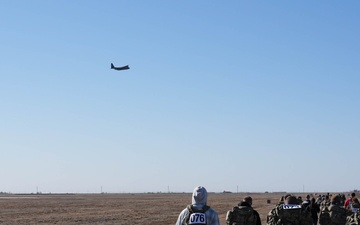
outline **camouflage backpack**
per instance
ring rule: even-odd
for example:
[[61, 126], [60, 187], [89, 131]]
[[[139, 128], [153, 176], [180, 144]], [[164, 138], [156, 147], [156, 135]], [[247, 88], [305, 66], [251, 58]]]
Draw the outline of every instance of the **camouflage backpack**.
[[189, 212], [189, 214], [185, 220], [185, 225], [206, 225], [207, 223], [206, 212], [210, 207], [206, 205], [203, 208], [199, 209], [194, 208], [192, 205], [188, 205], [187, 208]]
[[360, 213], [355, 213], [352, 215], [347, 217], [347, 220], [346, 225], [359, 225], [360, 221]]
[[232, 210], [228, 211], [226, 217], [226, 223], [229, 225], [256, 225], [256, 216], [252, 207], [244, 206], [235, 206]]
[[286, 225], [297, 225], [301, 224], [303, 213], [301, 205], [293, 205], [287, 204], [289, 205], [284, 204], [280, 206], [279, 206], [277, 210], [278, 210], [278, 220], [277, 224]]
[[347, 221], [346, 225], [359, 225], [360, 221], [360, 204], [356, 203], [354, 203], [351, 205], [351, 209], [352, 215], [347, 217]]
[[319, 220], [319, 224], [322, 225], [345, 225], [347, 217], [345, 209], [340, 207], [336, 205], [332, 205], [323, 208], [320, 213]]

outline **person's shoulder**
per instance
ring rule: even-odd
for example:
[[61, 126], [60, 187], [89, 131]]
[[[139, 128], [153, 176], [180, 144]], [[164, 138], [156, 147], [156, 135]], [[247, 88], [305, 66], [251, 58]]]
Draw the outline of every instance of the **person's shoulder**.
[[217, 211], [216, 211], [210, 207], [205, 213], [209, 219], [209, 221], [213, 221], [212, 222], [211, 224], [218, 225], [219, 217]]
[[283, 205], [281, 204], [282, 205], [278, 205], [273, 208], [269, 211], [268, 215], [275, 215], [279, 213], [279, 210], [281, 210]]
[[183, 215], [188, 215], [186, 214], [190, 213], [188, 208], [187, 207], [185, 208], [180, 212], [180, 216]]
[[211, 207], [208, 208], [210, 209], [206, 210], [212, 213], [216, 213], [217, 215], [217, 211], [215, 210]]
[[183, 224], [186, 218], [189, 214], [190, 213], [188, 209], [189, 208], [184, 208], [180, 213], [177, 220], [176, 225], [180, 225]]
[[257, 212], [259, 211], [257, 211], [254, 209], [253, 208], [253, 212], [256, 216], [260, 216], [261, 215]]
[[279, 204], [274, 207], [274, 210], [279, 210], [283, 209], [285, 204], [283, 203], [284, 204]]

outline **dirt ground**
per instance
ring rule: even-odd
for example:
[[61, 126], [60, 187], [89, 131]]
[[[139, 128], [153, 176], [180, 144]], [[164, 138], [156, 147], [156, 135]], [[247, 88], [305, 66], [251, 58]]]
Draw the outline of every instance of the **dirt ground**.
[[[78, 224], [109, 224], [132, 225], [140, 224], [145, 225], [156, 225], [161, 224], [170, 225], [175, 223], [179, 214], [187, 205], [191, 203], [191, 193], [176, 194], [174, 193], [168, 193], [164, 194], [95, 194], [53, 195], [0, 195], [0, 224], [12, 225], [13, 224], [62, 224], [67, 225]], [[208, 198], [208, 205], [218, 212], [221, 225], [226, 225], [225, 218], [226, 212], [236, 205], [245, 196], [250, 195], [253, 199], [253, 207], [259, 212], [263, 225], [266, 224], [266, 215], [275, 205], [283, 194], [279, 193], [257, 194], [235, 193], [209, 193]], [[307, 194], [300, 194], [304, 198]]]

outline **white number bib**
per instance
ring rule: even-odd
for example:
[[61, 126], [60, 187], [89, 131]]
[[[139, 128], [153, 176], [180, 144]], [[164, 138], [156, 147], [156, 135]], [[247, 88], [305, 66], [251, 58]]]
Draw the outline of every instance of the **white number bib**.
[[283, 209], [301, 209], [301, 205], [291, 204], [286, 204], [288, 205], [284, 204], [283, 207]]
[[189, 224], [206, 224], [206, 214], [204, 213], [192, 213], [190, 216], [189, 220]]

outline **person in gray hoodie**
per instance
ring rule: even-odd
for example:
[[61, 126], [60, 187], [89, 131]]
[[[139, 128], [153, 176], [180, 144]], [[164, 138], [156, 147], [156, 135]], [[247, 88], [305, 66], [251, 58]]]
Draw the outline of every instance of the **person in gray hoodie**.
[[194, 189], [192, 196], [192, 204], [187, 206], [179, 215], [176, 224], [177, 225], [220, 225], [219, 219], [218, 217], [218, 213], [207, 205], [207, 196], [208, 194], [206, 188], [199, 186]]

